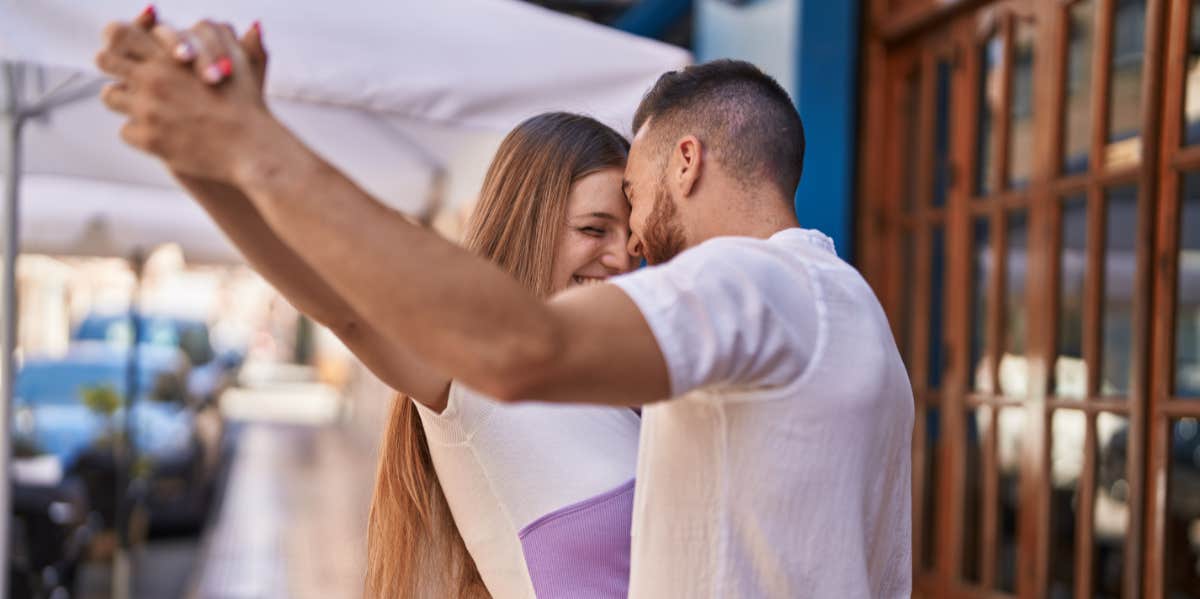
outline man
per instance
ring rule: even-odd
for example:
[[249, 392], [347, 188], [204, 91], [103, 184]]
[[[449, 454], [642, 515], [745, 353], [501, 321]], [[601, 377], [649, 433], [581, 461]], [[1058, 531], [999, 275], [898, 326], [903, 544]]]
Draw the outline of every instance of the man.
[[[804, 143], [800, 119], [784, 90], [747, 62], [717, 61], [662, 75], [637, 110], [624, 188], [632, 207], [630, 251], [653, 265], [604, 285], [579, 287], [542, 303], [500, 271], [381, 205], [313, 153], [272, 117], [262, 98], [254, 63], [228, 27], [203, 22], [188, 32], [112, 25], [97, 62], [119, 80], [104, 92], [106, 104], [130, 118], [121, 135], [131, 144], [159, 156], [181, 179], [234, 189], [269, 231], [361, 320], [342, 332], [367, 331], [389, 347], [403, 347], [429, 367], [506, 402], [528, 399], [644, 406], [633, 530], [630, 597], [901, 597], [910, 594], [910, 442], [913, 408], [908, 380], [881, 308], [863, 279], [834, 254], [831, 241], [819, 233], [798, 228], [791, 202], [800, 177]], [[171, 53], [193, 62], [197, 76], [174, 62]], [[243, 43], [256, 55], [258, 30]]]

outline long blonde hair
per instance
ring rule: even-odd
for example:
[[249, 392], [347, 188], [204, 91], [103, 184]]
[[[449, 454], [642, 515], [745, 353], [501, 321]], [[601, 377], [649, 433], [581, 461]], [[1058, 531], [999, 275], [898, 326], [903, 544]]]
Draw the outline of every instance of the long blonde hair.
[[[521, 123], [503, 139], [486, 175], [481, 193], [464, 238], [466, 248], [492, 261], [541, 298], [552, 294], [551, 271], [557, 244], [566, 222], [567, 202], [572, 184], [590, 173], [623, 166], [630, 146], [620, 134], [590, 117], [558, 112], [541, 114]], [[455, 525], [436, 475], [417, 409], [407, 396], [397, 395], [382, 439], [376, 485], [368, 518], [366, 597], [488, 597], [488, 593]]]

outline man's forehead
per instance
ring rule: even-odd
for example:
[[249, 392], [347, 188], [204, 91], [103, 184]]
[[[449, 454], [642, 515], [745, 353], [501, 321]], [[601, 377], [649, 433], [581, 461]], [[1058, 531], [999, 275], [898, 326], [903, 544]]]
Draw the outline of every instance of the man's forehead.
[[646, 121], [635, 134], [631, 142], [626, 172], [628, 173], [632, 170], [636, 169], [636, 163], [643, 159], [648, 145], [648, 131], [649, 121]]

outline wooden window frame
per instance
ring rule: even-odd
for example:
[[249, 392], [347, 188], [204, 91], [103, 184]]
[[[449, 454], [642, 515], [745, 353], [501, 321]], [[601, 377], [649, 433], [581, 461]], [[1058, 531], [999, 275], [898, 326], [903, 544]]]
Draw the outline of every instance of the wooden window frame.
[[1155, 178], [1162, 184], [1158, 196], [1159, 207], [1154, 225], [1156, 237], [1153, 261], [1157, 268], [1153, 280], [1154, 301], [1152, 342], [1149, 378], [1149, 407], [1147, 475], [1147, 495], [1159, 500], [1148, 502], [1144, 535], [1146, 579], [1142, 589], [1147, 597], [1162, 597], [1165, 592], [1164, 580], [1166, 511], [1170, 488], [1170, 445], [1172, 441], [1171, 424], [1173, 420], [1187, 417], [1200, 418], [1200, 399], [1174, 396], [1174, 372], [1176, 293], [1179, 274], [1178, 257], [1180, 238], [1179, 224], [1181, 180], [1186, 173], [1200, 171], [1200, 145], [1184, 146], [1182, 135], [1187, 49], [1192, 2], [1185, 0], [1171, 0], [1166, 21], [1163, 79], [1158, 88], [1166, 90], [1162, 99], [1161, 132], [1157, 149], [1162, 157]]
[[[929, 226], [916, 242], [917, 277], [907, 280], [900, 252], [890, 251], [900, 232], [920, 230], [911, 221], [891, 223], [887, 211], [886, 177], [862, 180], [862, 205], [874, 218], [859, 222], [861, 266], [883, 298], [912, 281], [921, 286], [910, 307], [913, 335], [924, 340], [911, 349], [919, 405], [940, 407], [942, 440], [939, 458], [937, 568], [932, 574], [921, 571], [919, 546], [914, 554], [917, 593], [948, 597], [1009, 596], [992, 591], [996, 549], [996, 410], [1025, 409], [1026, 423], [1022, 433], [1017, 596], [1043, 597], [1048, 587], [1051, 419], [1056, 409], [1076, 409], [1085, 415], [1084, 468], [1079, 481], [1075, 589], [1079, 596], [1091, 595], [1097, 462], [1096, 418], [1104, 412], [1128, 418], [1130, 436], [1126, 467], [1130, 515], [1125, 542], [1124, 596], [1161, 597], [1165, 484], [1171, 421], [1181, 416], [1200, 417], [1200, 400], [1171, 397], [1175, 288], [1177, 274], [1179, 181], [1182, 172], [1200, 170], [1200, 146], [1179, 147], [1189, 4], [1184, 0], [1148, 0], [1142, 73], [1141, 161], [1132, 165], [1110, 167], [1106, 156], [1114, 0], [1094, 0], [1089, 163], [1087, 172], [1067, 175], [1061, 170], [1069, 9], [1076, 1], [982, 0], [906, 5], [903, 11], [888, 11], [888, 0], [869, 0], [864, 58], [864, 86], [889, 76], [900, 52], [920, 52], [929, 31], [953, 38], [964, 50], [979, 42], [973, 26], [979, 13], [995, 12], [1005, 40], [1002, 106], [992, 117], [994, 176], [988, 200], [974, 198], [975, 149], [978, 64], [966, 50], [953, 84], [951, 153], [955, 175], [942, 217], [947, 257], [971, 252], [972, 219], [982, 214], [989, 218], [993, 269], [989, 289], [985, 359], [990, 361], [991, 393], [972, 393], [969, 385], [971, 261], [960, 256], [945, 263], [944, 367], [940, 392], [924, 388], [928, 365], [928, 290]], [[1137, 184], [1138, 195], [1130, 384], [1124, 400], [1099, 394], [1104, 282], [1106, 191], [1122, 184]], [[1085, 196], [1088, 222], [1082, 351], [1088, 369], [1085, 399], [1050, 396], [1049, 377], [1057, 352], [1059, 286], [1031, 283], [1058, 280], [1063, 201], [1076, 194]], [[1019, 399], [1000, 396], [998, 363], [1003, 347], [1007, 214], [1026, 209], [1028, 232], [1026, 303], [1029, 394]], [[1035, 36], [1034, 105], [1055, 108], [1034, 110], [1034, 162], [1028, 185], [1017, 191], [1007, 190], [1013, 13], [1025, 11], [1039, 21]], [[982, 459], [984, 482], [981, 586], [960, 584], [964, 470], [964, 410], [975, 406], [990, 413]], [[864, 130], [890, 123], [887, 99], [865, 94]], [[862, 143], [863, 172], [893, 172], [896, 166]], [[914, 460], [925, 433], [921, 417], [914, 438]], [[924, 89], [931, 90], [935, 72], [926, 67]], [[888, 275], [883, 283], [878, 274], [886, 263]], [[897, 318], [896, 305], [889, 303], [889, 314]], [[914, 469], [914, 485], [925, 474]], [[924, 523], [914, 517], [914, 531]]]

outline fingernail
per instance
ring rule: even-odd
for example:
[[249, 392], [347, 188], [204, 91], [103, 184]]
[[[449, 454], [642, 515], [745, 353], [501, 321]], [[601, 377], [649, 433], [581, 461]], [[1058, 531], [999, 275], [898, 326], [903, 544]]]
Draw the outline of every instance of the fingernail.
[[195, 58], [195, 52], [191, 45], [187, 42], [181, 42], [174, 48], [174, 56], [181, 61], [190, 61]]
[[261, 39], [262, 33], [262, 29], [260, 20], [256, 20], [251, 24], [251, 28]]
[[152, 17], [156, 16], [156, 10], [154, 4], [149, 4], [144, 8], [139, 17]]
[[220, 75], [223, 77], [229, 76], [232, 72], [232, 65], [231, 60], [227, 57], [222, 57], [216, 61], [215, 65], [219, 70]]
[[210, 64], [205, 68], [203, 73], [205, 81], [209, 83], [218, 83], [222, 78], [222, 73], [220, 67], [216, 64]]

